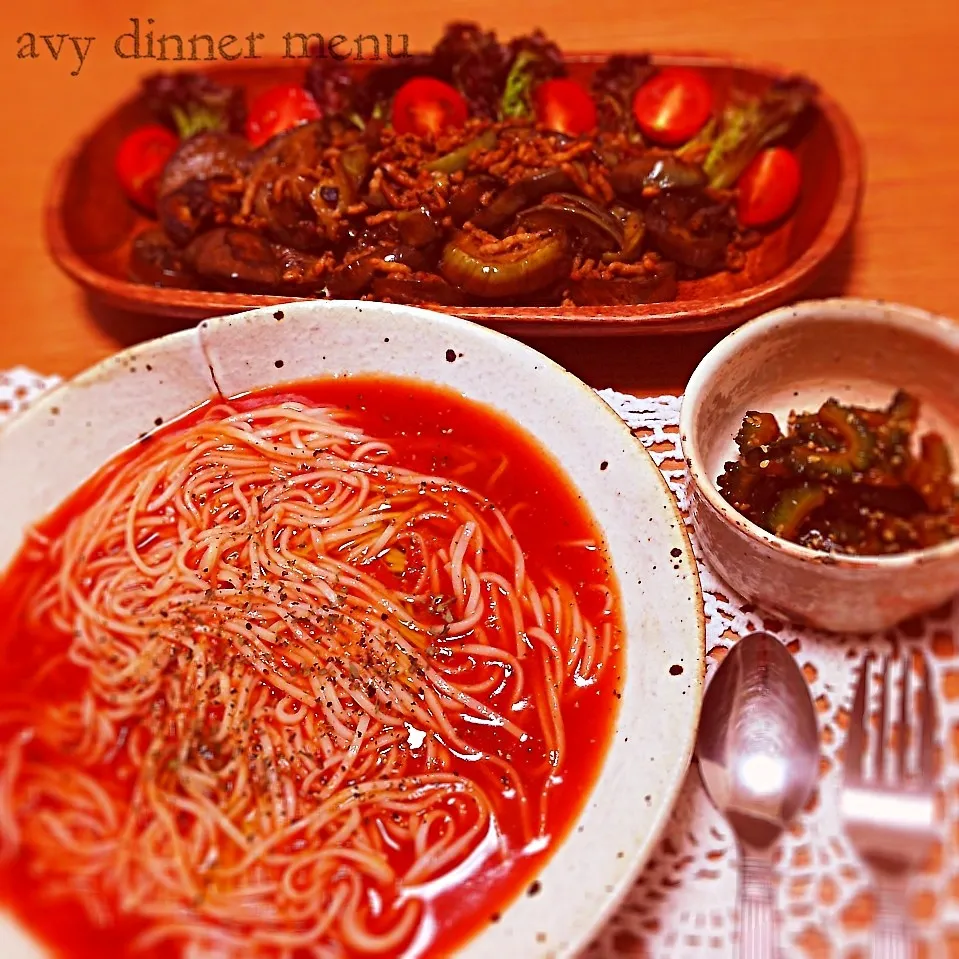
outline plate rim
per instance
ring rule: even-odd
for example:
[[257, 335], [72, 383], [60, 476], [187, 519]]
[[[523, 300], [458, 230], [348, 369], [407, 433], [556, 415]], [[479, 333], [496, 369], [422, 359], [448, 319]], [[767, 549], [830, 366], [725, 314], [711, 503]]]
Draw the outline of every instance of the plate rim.
[[[674, 809], [690, 769], [705, 684], [706, 655], [705, 616], [702, 588], [687, 525], [663, 474], [623, 420], [599, 393], [554, 361], [533, 348], [496, 331], [477, 325], [465, 326], [452, 317], [417, 307], [353, 301], [314, 301], [301, 305], [288, 305], [293, 329], [297, 312], [338, 313], [363, 312], [385, 317], [399, 325], [410, 314], [438, 327], [448, 336], [500, 341], [498, 346], [547, 368], [564, 383], [563, 390], [576, 391], [584, 403], [593, 404], [595, 416], [605, 416], [612, 434], [621, 437], [625, 447], [623, 455], [646, 471], [645, 481], [657, 489], [656, 504], [661, 502], [675, 529], [670, 535], [681, 548], [686, 584], [680, 588], [696, 622], [683, 623], [686, 634], [676, 655], [682, 655], [688, 676], [684, 676], [684, 724], [681, 734], [656, 751], [656, 760], [662, 770], [662, 788], [650, 805], [655, 810], [641, 838], [621, 838], [622, 848], [630, 850], [617, 868], [619, 877], [604, 889], [593, 889], [588, 897], [595, 906], [588, 920], [569, 921], [573, 926], [568, 939], [523, 953], [541, 959], [571, 958], [587, 945], [621, 902], [652, 855]], [[22, 412], [0, 426], [0, 445], [6, 440], [11, 424], [43, 420], [52, 406], [63, 406], [73, 391], [105, 378], [108, 384], [129, 376], [128, 369], [135, 363], [141, 366], [158, 345], [197, 343], [208, 361], [212, 356], [203, 345], [204, 331], [262, 323], [264, 330], [278, 327], [273, 307], [208, 319], [194, 329], [178, 331], [126, 349], [103, 360], [51, 388]], [[609, 767], [616, 741], [611, 739], [595, 780], [582, 808], [539, 872], [543, 876], [574, 837], [577, 826], [589, 813], [590, 803]], [[456, 955], [469, 959], [502, 955], [482, 945], [488, 929], [481, 924], [457, 950]], [[504, 919], [523, 897], [517, 894], [504, 905]], [[671, 704], [679, 709], [680, 693], [672, 691], [666, 682]], [[508, 414], [528, 432], [532, 431], [517, 414]], [[211, 366], [211, 385], [216, 387], [216, 374]], [[638, 660], [626, 655], [631, 667]], [[367, 319], [353, 316], [354, 322]]]

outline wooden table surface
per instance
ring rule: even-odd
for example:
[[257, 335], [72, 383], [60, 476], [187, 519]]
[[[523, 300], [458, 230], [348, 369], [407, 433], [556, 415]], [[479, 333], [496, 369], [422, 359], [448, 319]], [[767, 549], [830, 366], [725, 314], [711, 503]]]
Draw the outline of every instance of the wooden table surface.
[[[579, 9], [535, 0], [523, 3], [487, 0], [483, 22], [508, 37], [541, 24], [566, 49], [682, 49], [726, 52], [804, 72], [833, 94], [850, 113], [864, 144], [868, 167], [864, 208], [850, 248], [835, 260], [809, 295], [847, 294], [897, 300], [959, 317], [954, 258], [959, 245], [959, 183], [954, 162], [959, 150], [959, 106], [954, 63], [959, 7], [935, 0], [894, 3], [889, 0], [804, 0], [693, 0], [653, 7], [624, 0], [593, 0]], [[40, 225], [44, 198], [55, 161], [119, 98], [134, 88], [140, 75], [158, 68], [156, 60], [119, 59], [112, 50], [115, 38], [130, 27], [129, 17], [154, 15], [157, 33], [265, 34], [259, 51], [281, 53], [283, 32], [408, 34], [411, 50], [431, 46], [448, 18], [473, 19], [478, 6], [456, 1], [439, 6], [422, 0], [337, 5], [335, 16], [324, 13], [324, 6], [278, 0], [269, 6], [249, 0], [167, 0], [151, 9], [119, 0], [100, 0], [96, 5], [37, 0], [28, 4], [8, 3], [0, 15], [0, 86], [5, 104], [6, 147], [0, 154], [3, 226], [0, 236], [0, 281], [7, 305], [0, 326], [0, 368], [25, 363], [41, 372], [71, 375], [122, 347], [171, 330], [170, 321], [108, 309], [91, 302], [50, 262]], [[697, 362], [719, 336], [529, 341], [595, 386], [639, 392], [680, 390]], [[40, 58], [17, 58], [18, 38], [26, 32], [95, 38], [76, 76], [78, 61], [69, 38], [56, 62], [40, 40]]]

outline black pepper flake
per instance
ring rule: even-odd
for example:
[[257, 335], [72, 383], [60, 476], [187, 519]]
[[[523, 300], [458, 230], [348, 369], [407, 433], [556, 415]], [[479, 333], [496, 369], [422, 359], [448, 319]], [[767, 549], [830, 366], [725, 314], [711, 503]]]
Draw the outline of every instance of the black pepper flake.
[[456, 352], [452, 349], [447, 349], [445, 356], [447, 361], [451, 363], [455, 361], [456, 357]]
[[608, 461], [602, 461], [600, 465], [600, 469], [601, 471], [605, 471], [608, 467]]
[[680, 548], [675, 547], [670, 550], [670, 556], [677, 558], [681, 556], [682, 552]]
[[275, 319], [279, 321], [283, 320], [284, 316], [284, 312], [282, 310], [278, 310], [273, 313]]
[[670, 675], [675, 676], [681, 675], [683, 672], [683, 667], [679, 664], [674, 664], [670, 666], [669, 671]]
[[284, 361], [280, 359], [279, 359], [274, 362], [274, 366], [279, 369], [283, 367], [284, 365]]
[[162, 417], [156, 417], [154, 421], [155, 426], [159, 427], [163, 424], [163, 420]]
[[542, 889], [542, 883], [538, 880], [534, 880], [530, 885], [527, 890], [527, 896], [533, 896], [538, 895]]

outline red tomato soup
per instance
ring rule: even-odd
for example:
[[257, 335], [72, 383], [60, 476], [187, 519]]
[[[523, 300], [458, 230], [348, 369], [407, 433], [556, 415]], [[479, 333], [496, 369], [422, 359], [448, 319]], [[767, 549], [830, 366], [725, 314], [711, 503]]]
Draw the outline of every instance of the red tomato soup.
[[53, 953], [73, 959], [207, 955], [298, 959], [302, 956], [443, 956], [486, 927], [520, 894], [540, 894], [535, 878], [584, 806], [610, 740], [624, 674], [620, 601], [601, 534], [551, 457], [509, 421], [450, 392], [400, 380], [349, 377], [213, 401], [149, 437], [107, 467], [35, 530], [0, 584], [4, 668], [0, 688], [0, 900]]

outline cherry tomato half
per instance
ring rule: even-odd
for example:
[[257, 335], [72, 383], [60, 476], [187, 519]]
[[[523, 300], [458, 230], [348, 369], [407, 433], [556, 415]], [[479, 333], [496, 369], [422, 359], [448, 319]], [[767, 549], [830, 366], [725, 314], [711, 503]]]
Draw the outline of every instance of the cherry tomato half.
[[677, 146], [687, 141], [702, 128], [712, 113], [714, 101], [712, 90], [702, 74], [692, 69], [676, 67], [662, 69], [636, 91], [633, 102], [633, 112], [640, 129], [651, 141], [667, 146]]
[[551, 130], [571, 136], [577, 136], [595, 129], [597, 122], [597, 109], [591, 96], [581, 85], [572, 80], [561, 78], [556, 78], [541, 83], [535, 90], [533, 98], [536, 118], [537, 122]]
[[276, 135], [298, 125], [320, 119], [322, 112], [311, 94], [303, 86], [293, 83], [274, 86], [263, 93], [250, 104], [246, 124], [246, 134], [248, 139], [254, 146], [258, 147]]
[[460, 93], [450, 85], [431, 77], [416, 77], [404, 84], [395, 95], [392, 108], [392, 124], [397, 133], [404, 134], [411, 133], [422, 136], [431, 135], [436, 136], [445, 130], [462, 127], [468, 118], [468, 107]]
[[801, 174], [799, 163], [794, 154], [784, 147], [773, 147], [761, 151], [753, 160], [739, 179], [737, 212], [740, 223], [748, 227], [756, 227], [770, 224], [782, 218], [794, 205], [800, 192]]
[[156, 210], [157, 190], [160, 177], [168, 161], [179, 145], [179, 139], [170, 129], [158, 124], [148, 124], [130, 133], [122, 142], [115, 157], [115, 168], [123, 189], [131, 200], [145, 210], [152, 212]]

